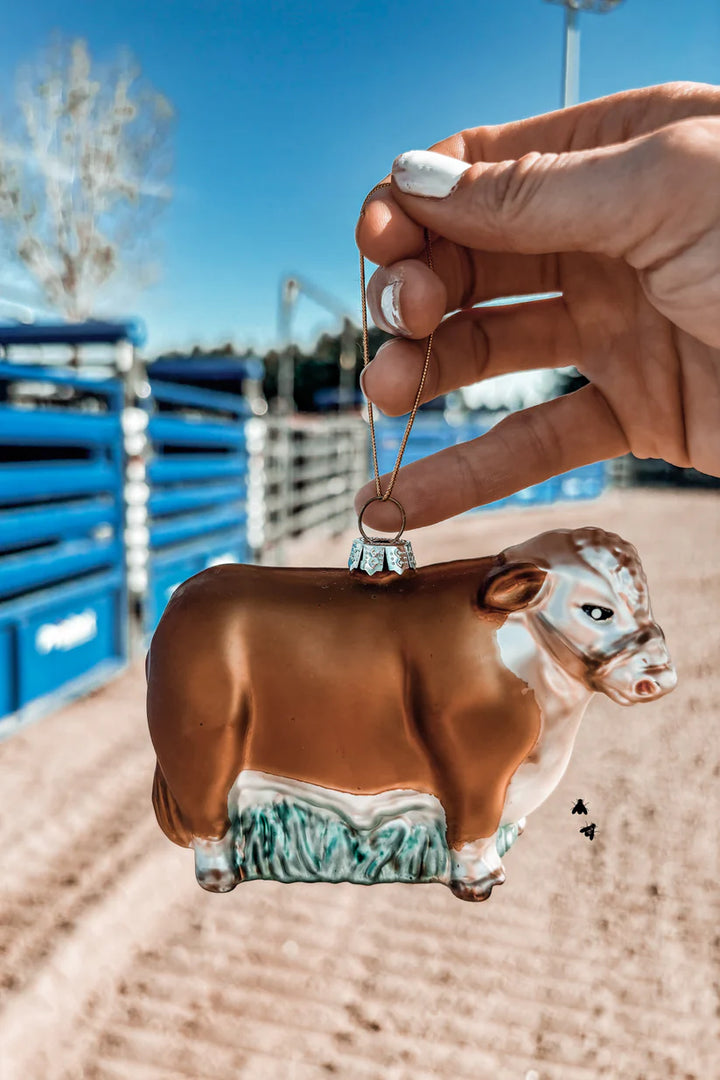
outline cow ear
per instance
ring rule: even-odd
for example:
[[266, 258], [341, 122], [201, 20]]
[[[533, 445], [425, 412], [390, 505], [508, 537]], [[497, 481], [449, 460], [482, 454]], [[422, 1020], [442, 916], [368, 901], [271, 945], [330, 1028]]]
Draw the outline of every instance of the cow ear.
[[495, 611], [507, 613], [523, 609], [533, 601], [539, 592], [548, 573], [532, 563], [516, 563], [505, 564], [490, 572], [480, 592], [479, 600], [480, 606]]

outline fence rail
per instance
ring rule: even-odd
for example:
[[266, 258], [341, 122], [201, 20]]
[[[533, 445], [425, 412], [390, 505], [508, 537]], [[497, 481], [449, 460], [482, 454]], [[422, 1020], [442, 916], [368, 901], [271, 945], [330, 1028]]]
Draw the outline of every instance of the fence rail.
[[307, 531], [322, 529], [331, 533], [340, 532], [354, 522], [353, 499], [355, 491], [366, 478], [368, 428], [359, 416], [321, 418], [298, 415], [291, 417], [256, 419], [248, 423], [248, 446], [250, 457], [248, 508], [248, 533], [252, 547], [265, 562], [282, 561], [285, 542]]

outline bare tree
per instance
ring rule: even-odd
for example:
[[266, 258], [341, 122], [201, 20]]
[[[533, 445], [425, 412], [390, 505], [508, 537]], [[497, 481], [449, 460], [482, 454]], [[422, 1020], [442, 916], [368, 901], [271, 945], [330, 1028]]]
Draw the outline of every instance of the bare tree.
[[83, 320], [94, 312], [98, 291], [120, 274], [146, 285], [153, 273], [149, 243], [150, 221], [172, 195], [165, 181], [170, 168], [169, 138], [174, 114], [169, 101], [140, 78], [139, 68], [126, 53], [111, 70], [93, 67], [85, 40], [68, 41], [56, 40], [39, 63], [20, 72], [13, 134], [0, 133], [0, 220], [11, 252], [24, 266], [51, 306], [71, 321]]

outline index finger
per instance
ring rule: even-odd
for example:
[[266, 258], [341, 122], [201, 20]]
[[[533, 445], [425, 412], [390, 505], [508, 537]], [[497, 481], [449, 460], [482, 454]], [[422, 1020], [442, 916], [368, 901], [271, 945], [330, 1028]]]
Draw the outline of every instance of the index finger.
[[[568, 108], [501, 125], [479, 127], [462, 131], [431, 146], [431, 150], [471, 163], [516, 160], [533, 151], [557, 153], [587, 149], [624, 142], [690, 116], [720, 114], [720, 88], [707, 84], [679, 82], [618, 93]], [[355, 236], [361, 252], [374, 263], [385, 266], [405, 258], [415, 257], [423, 251], [423, 230], [393, 200], [391, 189], [387, 187], [372, 197], [358, 223]]]
[[[387, 266], [400, 259], [418, 256], [424, 251], [424, 230], [405, 213], [395, 201], [389, 187], [384, 187], [368, 197], [363, 205], [356, 228], [356, 243], [362, 254], [371, 261], [381, 266]], [[431, 149], [462, 160], [471, 161], [462, 132], [433, 145]], [[385, 184], [391, 182], [388, 174], [380, 183]]]

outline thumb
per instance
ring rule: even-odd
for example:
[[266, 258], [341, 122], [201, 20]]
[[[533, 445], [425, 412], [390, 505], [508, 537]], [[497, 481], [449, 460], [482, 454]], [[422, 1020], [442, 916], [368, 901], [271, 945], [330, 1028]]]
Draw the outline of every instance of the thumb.
[[392, 169], [393, 196], [410, 218], [456, 243], [484, 250], [541, 253], [578, 250], [621, 257], [657, 227], [667, 209], [671, 179], [666, 168], [657, 169], [659, 132], [624, 143], [583, 151], [560, 153], [531, 153], [517, 160], [471, 164], [431, 151], [410, 151], [397, 157]]

